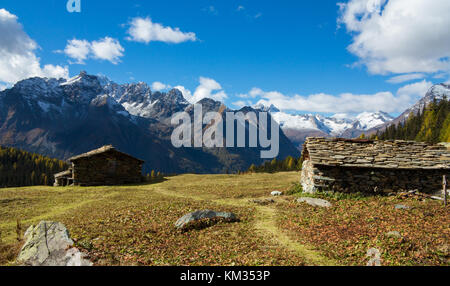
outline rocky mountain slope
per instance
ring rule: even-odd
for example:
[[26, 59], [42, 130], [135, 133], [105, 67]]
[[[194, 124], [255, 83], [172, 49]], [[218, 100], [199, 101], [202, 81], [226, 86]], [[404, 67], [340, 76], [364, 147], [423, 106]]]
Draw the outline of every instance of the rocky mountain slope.
[[331, 117], [326, 117], [319, 115], [306, 114], [304, 115], [299, 115], [284, 113], [274, 106], [265, 106], [261, 105], [255, 106], [258, 109], [271, 112], [272, 116], [280, 125], [286, 135], [297, 147], [301, 147], [307, 137], [314, 137], [318, 136], [325, 137], [334, 137], [353, 138], [358, 137], [362, 134], [370, 135], [374, 134], [378, 131], [383, 131], [390, 125], [404, 122], [412, 114], [416, 114], [434, 100], [439, 101], [445, 97], [450, 98], [450, 85], [442, 83], [432, 86], [423, 98], [396, 118], [382, 111], [372, 113], [368, 112], [364, 112], [353, 118], [345, 114], [337, 114]]
[[[174, 148], [169, 140], [173, 127], [169, 124], [172, 114], [189, 109], [191, 105], [186, 101], [179, 90], [174, 89], [166, 93], [152, 92], [148, 85], [144, 83], [118, 85], [104, 77], [89, 75], [83, 71], [77, 76], [68, 80], [61, 79], [33, 78], [16, 83], [12, 88], [0, 92], [0, 145], [10, 146], [62, 159], [94, 149], [103, 145], [112, 144], [119, 149], [145, 160], [146, 171], [155, 170], [165, 172], [183, 173], [187, 172], [210, 173], [243, 170], [254, 164], [262, 163], [257, 148], [241, 148], [217, 150], [206, 150], [202, 148]], [[281, 131], [280, 138], [280, 159], [290, 155], [299, 157], [299, 152]], [[221, 103], [212, 101], [209, 105], [209, 111], [220, 111]]]
[[406, 110], [398, 117], [391, 121], [375, 127], [368, 130], [368, 134], [374, 134], [378, 131], [383, 131], [389, 126], [393, 124], [398, 124], [403, 122], [409, 118], [410, 114], [417, 115], [421, 111], [429, 104], [434, 100], [439, 102], [445, 97], [450, 98], [450, 84], [441, 83], [433, 86], [427, 92], [424, 97], [411, 107]]
[[352, 138], [360, 135], [368, 130], [392, 121], [394, 118], [388, 114], [380, 111], [374, 113], [364, 112], [352, 118], [345, 114], [337, 114], [331, 117], [327, 117], [316, 114], [305, 114], [301, 115], [285, 113], [274, 106], [267, 106], [258, 105], [254, 107], [261, 110], [270, 112], [272, 116], [278, 123], [290, 140], [299, 148], [300, 148], [307, 137], [319, 136], [326, 137], [347, 137]]

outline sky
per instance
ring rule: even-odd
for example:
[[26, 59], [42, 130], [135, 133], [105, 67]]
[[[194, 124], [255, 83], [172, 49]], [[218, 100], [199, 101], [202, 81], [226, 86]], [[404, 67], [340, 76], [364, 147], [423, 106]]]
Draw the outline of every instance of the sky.
[[270, 0], [178, 0], [155, 1], [139, 0], [80, 0], [80, 13], [75, 2], [68, 11], [67, 0], [0, 0], [0, 90], [9, 87], [18, 81], [34, 76], [71, 78], [84, 69], [90, 74], [104, 75], [119, 83], [146, 81], [155, 91], [178, 87], [189, 101], [195, 102], [207, 96], [222, 101], [232, 108], [261, 103], [266, 105], [273, 104], [284, 111], [296, 113], [347, 114], [382, 111], [397, 115], [420, 99], [433, 84], [450, 81], [450, 0], [350, 0], [344, 1], [318, 0], [314, 1]]

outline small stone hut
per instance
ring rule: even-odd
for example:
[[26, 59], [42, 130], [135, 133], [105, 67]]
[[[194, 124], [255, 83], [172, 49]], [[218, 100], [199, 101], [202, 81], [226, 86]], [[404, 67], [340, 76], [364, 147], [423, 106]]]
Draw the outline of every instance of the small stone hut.
[[67, 185], [84, 186], [117, 185], [140, 183], [142, 181], [142, 168], [144, 161], [117, 150], [113, 146], [110, 145], [70, 158], [69, 161], [72, 165], [68, 170], [54, 175], [55, 177], [55, 186], [69, 186]]
[[319, 190], [327, 191], [328, 190], [342, 192], [391, 192], [417, 190], [426, 193], [434, 193], [442, 189], [443, 175], [450, 177], [450, 151], [443, 145], [431, 145], [426, 143], [403, 141], [383, 141], [313, 138], [307, 138], [302, 152], [303, 165], [301, 180], [304, 192], [314, 193]]

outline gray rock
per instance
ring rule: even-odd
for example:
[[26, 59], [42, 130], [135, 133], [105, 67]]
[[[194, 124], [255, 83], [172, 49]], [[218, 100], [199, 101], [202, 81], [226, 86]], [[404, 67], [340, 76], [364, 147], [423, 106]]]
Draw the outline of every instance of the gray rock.
[[396, 204], [398, 205], [395, 205], [395, 209], [400, 210], [410, 210], [411, 208], [411, 207], [404, 205], [400, 204]]
[[390, 237], [401, 238], [402, 238], [402, 235], [397, 231], [391, 231], [387, 233], [386, 232], [386, 236]]
[[381, 253], [378, 249], [374, 248], [372, 248], [367, 251], [366, 257], [370, 259], [369, 260], [367, 264], [367, 266], [381, 266]]
[[327, 208], [332, 207], [332, 204], [328, 201], [321, 199], [311, 198], [306, 197], [302, 198], [298, 198], [297, 202], [302, 203], [306, 203], [312, 206], [323, 207]]
[[73, 248], [74, 242], [70, 237], [68, 231], [64, 225], [58, 222], [42, 221], [36, 226], [30, 226], [25, 234], [26, 241], [19, 254], [17, 261], [19, 264], [29, 266], [92, 266], [92, 264], [89, 260], [85, 259], [85, 255], [75, 248]]
[[274, 196], [279, 196], [283, 195], [283, 193], [279, 191], [275, 191], [271, 192], [271, 195]]
[[200, 220], [205, 219], [210, 219], [221, 218], [227, 221], [234, 222], [238, 221], [238, 220], [235, 214], [226, 212], [217, 212], [209, 210], [203, 210], [187, 214], [176, 221], [175, 226], [176, 228], [181, 229], [185, 228], [189, 223]]

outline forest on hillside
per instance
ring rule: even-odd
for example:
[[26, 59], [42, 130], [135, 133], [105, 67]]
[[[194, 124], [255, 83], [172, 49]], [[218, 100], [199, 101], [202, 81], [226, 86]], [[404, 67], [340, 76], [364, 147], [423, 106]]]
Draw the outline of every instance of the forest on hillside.
[[253, 164], [250, 167], [247, 171], [247, 173], [274, 173], [279, 172], [300, 171], [302, 168], [302, 162], [301, 158], [296, 159], [291, 156], [287, 156], [284, 160], [277, 160], [276, 158], [271, 161], [267, 161], [261, 165], [257, 166]]
[[416, 115], [411, 113], [406, 121], [397, 125], [395, 124], [389, 126], [383, 133], [378, 133], [373, 137], [383, 140], [406, 140], [433, 143], [450, 142], [450, 102], [445, 96], [444, 99], [439, 102], [435, 100], [422, 110]]
[[19, 149], [2, 147], [0, 145], [0, 187], [15, 187], [41, 185], [53, 185], [54, 178], [53, 175], [59, 172], [66, 170], [68, 167], [67, 163], [60, 160], [54, 159], [41, 155], [20, 150]]

